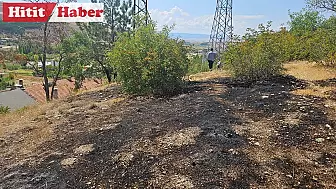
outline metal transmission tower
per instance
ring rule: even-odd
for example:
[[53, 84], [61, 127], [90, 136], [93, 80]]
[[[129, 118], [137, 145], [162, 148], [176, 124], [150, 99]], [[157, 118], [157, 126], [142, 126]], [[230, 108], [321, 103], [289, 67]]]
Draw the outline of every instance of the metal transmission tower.
[[223, 52], [223, 51], [226, 47], [227, 43], [231, 41], [233, 36], [232, 14], [232, 8], [233, 0], [217, 0], [217, 4], [215, 16], [214, 15], [214, 20], [210, 37], [209, 48], [212, 48], [219, 53]]
[[149, 17], [148, 6], [148, 0], [134, 0], [133, 7], [133, 26], [135, 29], [136, 25], [136, 20], [138, 16], [144, 16], [145, 18], [145, 24], [148, 24]]

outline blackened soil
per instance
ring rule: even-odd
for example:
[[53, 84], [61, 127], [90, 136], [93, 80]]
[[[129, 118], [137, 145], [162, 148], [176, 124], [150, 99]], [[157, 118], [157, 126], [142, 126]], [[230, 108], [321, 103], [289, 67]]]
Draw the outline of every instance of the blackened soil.
[[[305, 88], [308, 83], [288, 76], [280, 76], [269, 80], [250, 83], [223, 78], [205, 82], [191, 82], [186, 93], [172, 98], [128, 97], [121, 94], [118, 87], [110, 88], [102, 91], [89, 93], [67, 99], [64, 103], [74, 103], [71, 109], [61, 112], [62, 120], [52, 125], [54, 138], [38, 147], [35, 157], [17, 164], [12, 164], [17, 154], [5, 154], [0, 170], [0, 188], [70, 188], [206, 188], [235, 188], [239, 189], [250, 188], [336, 188], [336, 140], [335, 136], [336, 122], [335, 109], [325, 106], [325, 101], [330, 99], [292, 95], [292, 91]], [[76, 153], [76, 148], [88, 144], [93, 145], [93, 149], [81, 154]], [[75, 102], [81, 100], [97, 103], [90, 106], [76, 106]], [[123, 101], [104, 107], [100, 103], [116, 100], [124, 97]], [[72, 163], [64, 166], [64, 161], [73, 159]], [[329, 85], [331, 81], [320, 81], [320, 84]], [[12, 146], [1, 146], [3, 150]]]

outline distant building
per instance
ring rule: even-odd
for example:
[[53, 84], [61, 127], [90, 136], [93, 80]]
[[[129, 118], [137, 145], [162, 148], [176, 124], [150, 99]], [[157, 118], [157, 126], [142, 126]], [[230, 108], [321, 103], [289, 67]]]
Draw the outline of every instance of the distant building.
[[[59, 63], [53, 60], [52, 61], [48, 61], [46, 62], [46, 66], [54, 66], [54, 67], [59, 65]], [[34, 66], [31, 66], [36, 64], [36, 62], [31, 61], [27, 63], [27, 67], [32, 67]], [[38, 67], [38, 68], [42, 68], [42, 62], [40, 61], [37, 63]]]

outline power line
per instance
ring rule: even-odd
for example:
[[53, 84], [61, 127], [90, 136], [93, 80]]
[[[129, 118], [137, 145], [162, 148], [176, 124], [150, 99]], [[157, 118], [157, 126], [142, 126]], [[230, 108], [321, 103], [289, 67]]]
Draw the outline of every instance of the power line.
[[150, 18], [148, 10], [148, 0], [134, 0], [133, 5], [133, 28], [137, 27], [136, 26], [137, 20], [134, 19], [140, 19], [138, 18], [143, 17], [145, 19], [144, 21], [146, 25], [147, 25]]
[[209, 44], [209, 48], [212, 48], [219, 53], [222, 53], [225, 49], [227, 45], [228, 42], [232, 41], [233, 33], [232, 14], [232, 10], [233, 0], [217, 0], [217, 5], [213, 23]]

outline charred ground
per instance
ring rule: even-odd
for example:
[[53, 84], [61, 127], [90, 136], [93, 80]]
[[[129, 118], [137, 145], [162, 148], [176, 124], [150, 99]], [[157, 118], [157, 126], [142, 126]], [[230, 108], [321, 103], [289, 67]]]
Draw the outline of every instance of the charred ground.
[[[130, 97], [121, 94], [119, 87], [115, 86], [99, 91], [85, 93], [63, 101], [39, 115], [30, 117], [30, 125], [4, 136], [1, 140], [1, 157], [0, 188], [336, 188], [336, 143], [335, 132], [336, 126], [335, 107], [329, 103], [335, 103], [333, 96], [321, 97], [306, 95], [296, 95], [293, 91], [304, 90], [311, 84], [307, 81], [297, 79], [291, 76], [281, 76], [265, 81], [246, 83], [232, 80], [228, 77], [211, 79], [190, 83], [185, 93], [171, 98]], [[33, 140], [38, 136], [46, 138], [29, 145], [29, 149], [25, 149], [27, 145], [26, 140]], [[335, 85], [333, 80], [316, 81], [316, 85]], [[36, 135], [47, 127], [48, 131]]]

